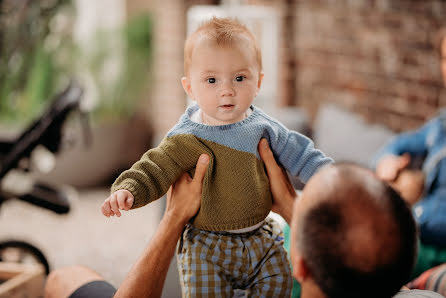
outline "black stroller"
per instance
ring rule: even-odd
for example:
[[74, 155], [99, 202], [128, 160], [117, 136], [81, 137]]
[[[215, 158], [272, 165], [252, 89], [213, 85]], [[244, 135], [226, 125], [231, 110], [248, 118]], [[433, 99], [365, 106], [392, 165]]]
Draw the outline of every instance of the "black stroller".
[[[4, 201], [13, 198], [19, 199], [59, 214], [69, 213], [70, 207], [67, 195], [63, 189], [53, 185], [49, 185], [34, 179], [30, 180], [28, 172], [32, 170], [30, 166], [30, 160], [36, 156], [32, 155], [36, 148], [45, 150], [47, 154], [55, 154], [61, 149], [62, 141], [62, 131], [63, 125], [69, 114], [74, 111], [80, 111], [80, 101], [84, 90], [72, 82], [63, 92], [57, 95], [45, 112], [15, 140], [10, 141], [0, 140], [0, 208]], [[39, 249], [29, 243], [18, 240], [0, 241], [0, 261], [25, 263], [30, 262], [42, 263], [48, 275], [50, 269], [47, 259]], [[28, 183], [22, 183], [21, 177], [27, 177]], [[88, 128], [88, 122], [83, 120], [84, 128]], [[79, 113], [85, 116], [83, 119], [87, 120], [85, 113]]]

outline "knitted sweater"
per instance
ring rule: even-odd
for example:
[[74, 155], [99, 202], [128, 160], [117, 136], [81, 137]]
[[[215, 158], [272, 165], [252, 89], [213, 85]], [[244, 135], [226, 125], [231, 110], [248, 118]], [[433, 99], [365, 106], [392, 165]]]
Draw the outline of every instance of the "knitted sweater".
[[130, 191], [135, 199], [132, 209], [141, 207], [163, 196], [171, 185], [185, 171], [193, 172], [199, 156], [203, 153], [210, 155], [210, 162], [204, 180], [201, 207], [192, 223], [199, 229], [218, 231], [245, 228], [256, 224], [265, 219], [271, 208], [272, 202], [268, 179], [264, 167], [257, 150], [258, 143], [262, 137], [267, 139], [277, 159], [292, 175], [296, 176], [304, 183], [322, 166], [333, 161], [315, 148], [312, 141], [301, 134], [287, 129], [276, 120], [268, 116], [259, 108], [252, 106], [252, 113], [245, 119], [236, 123], [218, 126], [210, 126], [191, 121], [190, 116], [199, 109], [196, 105], [187, 108], [177, 124], [170, 130], [158, 147], [149, 150], [129, 169], [125, 171], [117, 178], [112, 187], [112, 192], [122, 189]]

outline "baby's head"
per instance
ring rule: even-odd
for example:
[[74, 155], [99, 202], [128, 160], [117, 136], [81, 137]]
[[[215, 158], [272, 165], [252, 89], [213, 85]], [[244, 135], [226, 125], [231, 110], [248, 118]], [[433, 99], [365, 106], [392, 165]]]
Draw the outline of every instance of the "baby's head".
[[255, 59], [259, 71], [262, 71], [262, 62], [261, 51], [255, 38], [251, 31], [246, 26], [235, 19], [231, 18], [221, 18], [213, 17], [213, 18], [203, 23], [190, 35], [188, 37], [185, 43], [184, 52], [184, 70], [186, 77], [189, 73], [189, 69], [192, 62], [192, 56], [194, 48], [203, 40], [216, 47], [248, 47]]
[[201, 25], [198, 29], [187, 38], [184, 49], [184, 67], [185, 75], [182, 79], [182, 85], [186, 92], [201, 108], [203, 121], [205, 124], [218, 125], [234, 123], [244, 119], [249, 108], [258, 92], [263, 78], [261, 52], [253, 34], [242, 24], [235, 19], [215, 17]]

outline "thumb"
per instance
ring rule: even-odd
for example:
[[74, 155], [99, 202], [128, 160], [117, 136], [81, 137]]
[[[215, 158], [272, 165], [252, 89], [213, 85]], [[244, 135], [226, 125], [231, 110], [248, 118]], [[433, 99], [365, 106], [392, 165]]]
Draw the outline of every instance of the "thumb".
[[259, 144], [258, 148], [260, 156], [266, 167], [266, 169], [268, 176], [281, 174], [282, 170], [277, 163], [272, 152], [266, 139], [262, 138]]
[[271, 160], [272, 156], [272, 152], [266, 139], [264, 138], [262, 138], [259, 143], [258, 148], [259, 153], [262, 159], [265, 163]]
[[208, 166], [209, 160], [209, 156], [206, 154], [201, 154], [197, 162], [194, 177], [192, 183], [196, 184], [201, 186], [203, 182], [204, 177]]

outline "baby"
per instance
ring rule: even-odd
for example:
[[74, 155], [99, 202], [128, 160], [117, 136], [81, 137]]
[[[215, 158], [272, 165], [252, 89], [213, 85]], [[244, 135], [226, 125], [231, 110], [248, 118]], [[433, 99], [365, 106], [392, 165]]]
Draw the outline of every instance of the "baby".
[[280, 163], [293, 175], [305, 182], [321, 167], [333, 161], [320, 151], [315, 149], [311, 140], [296, 132], [287, 130], [284, 126], [252, 104], [263, 80], [261, 52], [253, 35], [244, 25], [233, 19], [214, 18], [200, 26], [186, 41], [184, 51], [184, 64], [185, 76], [181, 80], [184, 90], [196, 104], [187, 108], [177, 124], [170, 130], [159, 146], [146, 152], [141, 159], [117, 178], [112, 187], [112, 193], [101, 206], [104, 216], [120, 215], [120, 210], [139, 208], [164, 195], [172, 183], [185, 171], [192, 172], [200, 155], [205, 152], [210, 158], [209, 166], [204, 180], [201, 207], [193, 222], [187, 225], [182, 237], [177, 255], [183, 296], [232, 296], [234, 289], [247, 290], [250, 296], [282, 297], [291, 295], [292, 282], [289, 265], [280, 229], [276, 223], [268, 218], [272, 203], [268, 180], [257, 150], [260, 139], [266, 138]]

